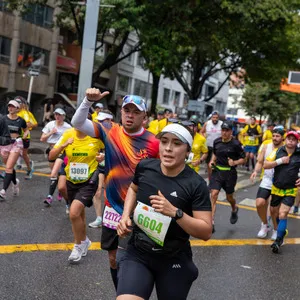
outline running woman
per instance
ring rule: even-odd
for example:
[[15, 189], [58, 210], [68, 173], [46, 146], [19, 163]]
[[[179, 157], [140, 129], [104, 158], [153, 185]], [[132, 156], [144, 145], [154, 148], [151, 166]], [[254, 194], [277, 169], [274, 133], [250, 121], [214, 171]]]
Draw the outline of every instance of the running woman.
[[[149, 299], [155, 284], [158, 299], [186, 299], [193, 282], [198, 276], [198, 270], [193, 261], [189, 239], [190, 235], [202, 240], [207, 240], [211, 237], [212, 226], [211, 203], [209, 197], [209, 193], [205, 180], [185, 164], [185, 160], [188, 156], [192, 146], [192, 134], [188, 129], [179, 124], [171, 124], [166, 126], [158, 136], [160, 140], [159, 151], [160, 159], [150, 159], [141, 161], [137, 166], [133, 180], [127, 193], [123, 215], [117, 229], [119, 236], [123, 237], [133, 231], [125, 254], [119, 263], [119, 280], [117, 292], [117, 300], [129, 299], [134, 300]], [[134, 223], [130, 219], [132, 212]]]
[[18, 160], [17, 168], [20, 169], [22, 168], [21, 164], [21, 160], [23, 156], [27, 169], [27, 173], [25, 177], [27, 180], [31, 179], [34, 171], [34, 165], [33, 161], [31, 161], [29, 156], [28, 154], [28, 150], [30, 146], [30, 131], [38, 126], [38, 124], [35, 118], [31, 112], [29, 111], [27, 101], [22, 97], [19, 96], [14, 98], [20, 105], [20, 109], [17, 115], [24, 119], [27, 125], [28, 130], [29, 128], [29, 133], [26, 139], [22, 138], [23, 142], [23, 148], [22, 157], [21, 155]]
[[26, 138], [29, 132], [25, 120], [18, 116], [17, 113], [20, 107], [19, 103], [14, 100], [10, 100], [8, 104], [8, 114], [6, 117], [6, 122], [9, 129], [12, 142], [10, 145], [0, 146], [0, 154], [2, 158], [5, 165], [5, 176], [3, 182], [3, 187], [0, 193], [0, 199], [5, 200], [6, 198], [6, 192], [11, 182], [13, 183], [12, 187], [14, 196], [19, 196], [19, 179], [16, 178], [16, 172], [14, 168], [15, 165], [19, 156], [22, 152], [23, 148], [23, 142], [21, 136], [23, 132], [23, 138], [27, 139]]
[[[98, 139], [92, 138], [77, 129], [71, 129], [73, 137], [69, 138], [71, 131], [66, 132], [50, 152], [49, 156], [52, 160], [64, 151], [68, 160], [65, 170], [67, 181], [67, 191], [70, 208], [70, 218], [72, 225], [72, 230], [74, 235], [75, 243], [71, 254], [68, 259], [70, 263], [78, 263], [82, 257], [86, 256], [91, 243], [86, 234], [86, 228], [85, 207], [91, 207], [93, 204], [93, 198], [98, 186], [97, 184], [98, 174], [94, 175], [95, 171], [97, 170], [98, 164], [96, 157], [101, 145], [101, 141]], [[97, 179], [95, 181], [93, 177]]]
[[221, 127], [221, 137], [215, 140], [213, 146], [213, 154], [209, 165], [213, 170], [209, 186], [211, 193], [213, 224], [213, 233], [215, 230], [214, 221], [214, 217], [216, 209], [216, 204], [220, 190], [223, 188], [226, 194], [226, 199], [230, 204], [232, 210], [230, 220], [230, 224], [235, 224], [238, 219], [238, 208], [234, 196], [234, 192], [237, 179], [237, 175], [236, 166], [244, 164], [245, 153], [239, 141], [232, 137], [232, 123], [228, 121], [224, 121]]
[[[269, 201], [271, 194], [272, 185], [273, 181], [274, 169], [268, 169], [263, 171], [262, 179], [258, 191], [257, 190], [256, 203], [257, 213], [261, 220], [261, 227], [257, 235], [258, 238], [263, 238], [267, 237], [268, 233], [271, 229], [268, 223], [267, 213], [268, 211]], [[284, 135], [284, 129], [279, 126], [273, 129], [273, 134], [271, 140], [265, 140], [261, 146], [258, 152], [258, 156], [256, 165], [254, 171], [250, 178], [253, 182], [261, 170], [264, 162], [269, 155], [276, 149], [277, 149], [283, 145]], [[275, 240], [277, 236], [277, 223], [276, 218], [273, 221], [273, 230], [271, 240]]]
[[[40, 140], [43, 142], [47, 142], [49, 146], [46, 150], [46, 153], [48, 157], [49, 165], [52, 172], [55, 160], [49, 159], [49, 154], [54, 145], [58, 142], [62, 135], [66, 130], [72, 128], [69, 124], [64, 121], [66, 113], [62, 108], [56, 108], [54, 114], [55, 120], [48, 123], [42, 130], [42, 134]], [[57, 165], [57, 173], [53, 174], [50, 178], [50, 183], [48, 196], [43, 200], [47, 207], [51, 205], [53, 200], [53, 195], [55, 191], [58, 181], [58, 170], [60, 170], [60, 166]], [[64, 160], [60, 160], [60, 164], [62, 164]], [[61, 199], [60, 196], [59, 194], [59, 199]]]
[[74, 115], [72, 121], [73, 126], [93, 137], [98, 137], [104, 142], [105, 146], [105, 206], [104, 210], [101, 243], [101, 248], [108, 251], [111, 273], [115, 287], [117, 287], [117, 274], [116, 255], [119, 242], [116, 227], [123, 211], [123, 208], [127, 190], [132, 180], [136, 166], [140, 160], [148, 158], [153, 158], [158, 156], [158, 146], [159, 142], [152, 133], [143, 128], [143, 122], [147, 110], [145, 101], [141, 97], [133, 95], [128, 95], [123, 98], [121, 112], [122, 126], [114, 123], [111, 128], [106, 128], [102, 124], [94, 123], [87, 119], [89, 109], [95, 101], [98, 101], [110, 93], [108, 92], [101, 93], [98, 89], [92, 88], [86, 90], [86, 97], [81, 104]]
[[277, 238], [271, 246], [273, 253], [278, 253], [280, 248], [287, 233], [287, 217], [290, 210], [294, 203], [297, 193], [297, 189], [296, 185], [300, 166], [300, 148], [297, 147], [298, 141], [300, 137], [296, 131], [289, 131], [286, 136], [285, 145], [274, 151], [269, 155], [264, 163], [264, 169], [274, 169], [274, 175], [271, 193], [272, 198], [270, 203], [272, 219], [277, 219], [278, 226], [277, 229]]

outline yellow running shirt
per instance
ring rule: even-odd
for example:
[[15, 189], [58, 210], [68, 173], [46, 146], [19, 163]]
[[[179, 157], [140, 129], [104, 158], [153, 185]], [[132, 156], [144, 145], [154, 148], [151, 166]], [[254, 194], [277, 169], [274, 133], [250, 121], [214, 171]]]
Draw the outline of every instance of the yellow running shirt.
[[[191, 152], [188, 158], [192, 161], [196, 161], [200, 159], [201, 155], [201, 154], [209, 152], [208, 151], [208, 147], [207, 149], [206, 141], [205, 137], [198, 133], [196, 133], [194, 137]], [[188, 165], [198, 173], [200, 169], [200, 165], [194, 167], [191, 163], [188, 163]]]
[[[34, 125], [38, 123], [37, 122], [35, 118], [31, 112], [24, 109], [21, 110], [16, 114], [20, 117], [24, 119], [27, 124], [29, 122]], [[30, 139], [30, 131], [27, 137], [27, 139]], [[27, 128], [30, 130], [32, 130], [32, 128]]]
[[67, 180], [75, 184], [84, 182], [88, 180], [91, 176], [98, 166], [98, 162], [96, 160], [96, 156], [100, 150], [104, 148], [103, 143], [98, 139], [87, 136], [82, 139], [78, 139], [75, 128], [71, 128], [63, 133], [63, 134], [59, 141], [55, 144], [54, 148], [57, 148], [66, 143], [69, 138], [75, 138], [72, 144], [67, 146], [64, 150], [68, 159], [68, 162], [65, 169], [66, 175]]

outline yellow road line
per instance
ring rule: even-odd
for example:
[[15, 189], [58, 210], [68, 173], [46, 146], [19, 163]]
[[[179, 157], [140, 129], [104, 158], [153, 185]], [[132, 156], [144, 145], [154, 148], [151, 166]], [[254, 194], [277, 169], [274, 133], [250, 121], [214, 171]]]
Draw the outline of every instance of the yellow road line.
[[[13, 245], [0, 245], [0, 254], [5, 254], [23, 252], [31, 252], [54, 251], [71, 251], [74, 245], [73, 243], [59, 243], [55, 244], [35, 244]], [[228, 246], [256, 246], [271, 245], [272, 241], [271, 240], [255, 239], [243, 239], [221, 240], [216, 240], [212, 239], [206, 242], [198, 240], [191, 240], [191, 247], [199, 247]], [[300, 238], [285, 238], [285, 244], [296, 245], [300, 245]], [[100, 250], [101, 246], [99, 242], [94, 242], [88, 250]]]
[[[244, 205], [242, 205], [238, 204], [238, 207], [243, 209], [253, 211], [257, 211], [256, 208]], [[225, 206], [230, 206], [230, 204], [226, 202], [217, 201], [217, 204]], [[291, 214], [288, 215], [289, 218], [300, 219], [300, 216]]]
[[[49, 174], [37, 172], [34, 172], [33, 175], [45, 177], [49, 177], [50, 176], [50, 172]], [[27, 171], [19, 170], [15, 171], [18, 173], [27, 173]], [[0, 170], [5, 170], [5, 169], [4, 167], [0, 167]]]

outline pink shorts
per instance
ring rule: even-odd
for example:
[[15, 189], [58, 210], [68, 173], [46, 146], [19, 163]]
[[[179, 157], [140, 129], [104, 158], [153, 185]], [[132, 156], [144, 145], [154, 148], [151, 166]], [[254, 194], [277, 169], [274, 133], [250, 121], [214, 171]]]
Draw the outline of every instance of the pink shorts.
[[11, 152], [13, 153], [17, 153], [22, 154], [23, 150], [23, 143], [22, 139], [18, 138], [14, 143], [4, 146], [0, 146], [0, 153], [3, 158], [7, 158]]

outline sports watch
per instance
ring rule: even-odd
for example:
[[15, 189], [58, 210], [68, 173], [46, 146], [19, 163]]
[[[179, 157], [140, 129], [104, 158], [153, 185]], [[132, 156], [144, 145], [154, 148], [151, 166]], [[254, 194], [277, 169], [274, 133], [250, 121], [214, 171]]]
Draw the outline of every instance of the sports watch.
[[183, 211], [181, 209], [177, 209], [176, 212], [174, 219], [177, 220], [182, 218], [183, 216]]

